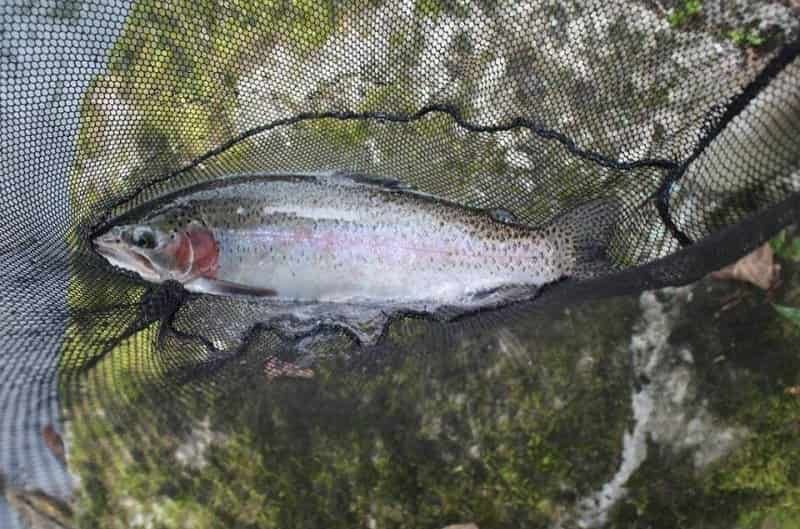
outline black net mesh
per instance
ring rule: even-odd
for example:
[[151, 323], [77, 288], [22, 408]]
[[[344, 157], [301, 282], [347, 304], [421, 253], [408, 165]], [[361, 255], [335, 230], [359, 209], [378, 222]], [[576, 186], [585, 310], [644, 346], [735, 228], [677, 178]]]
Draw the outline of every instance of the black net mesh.
[[[324, 424], [344, 440], [350, 422], [380, 422], [359, 398], [378, 372], [415, 357], [458, 367], [464, 344], [491, 340], [500, 325], [531, 325], [541, 305], [560, 305], [692, 281], [743, 255], [797, 217], [800, 204], [800, 74], [797, 6], [791, 2], [705, 2], [698, 12], [694, 2], [346, 1], [82, 1], [5, 2], [0, 7], [0, 111], [2, 118], [0, 190], [0, 308], [0, 466], [17, 481], [46, 482], [51, 494], [67, 494], [70, 479], [37, 445], [42, 427], [64, 419], [83, 426], [72, 433], [77, 469], [136, 463], [148, 468], [172, 464], [176, 446], [152, 441], [200, 435], [199, 445], [219, 434], [209, 430], [204, 438], [191, 424], [222, 414], [230, 424], [269, 422], [278, 459], [282, 447], [313, 454], [317, 441], [309, 424]], [[259, 302], [192, 296], [174, 286], [156, 286], [111, 270], [88, 241], [104, 223], [159, 196], [195, 184], [243, 174], [315, 172], [334, 170], [388, 177], [464, 206], [511, 211], [520, 223], [539, 226], [591, 199], [617, 197], [621, 211], [609, 245], [615, 273], [585, 282], [568, 280], [547, 288], [540, 297], [501, 311], [454, 318], [396, 317], [377, 344], [364, 345], [354, 334], [333, 324], [288, 336], [280, 326], [270, 325]], [[368, 522], [349, 518], [360, 499], [353, 490], [327, 488], [309, 475], [295, 482], [308, 486], [291, 505], [308, 500], [335, 519], [359, 528]], [[230, 478], [213, 472], [203, 482], [183, 483], [198, 502], [214, 501], [214, 483]], [[283, 527], [310, 527], [330, 521], [304, 517], [298, 505], [293, 518], [278, 518]], [[98, 500], [84, 504], [86, 521], [115, 508]], [[218, 526], [255, 527], [267, 522], [226, 519], [220, 506]], [[313, 375], [340, 381], [329, 394], [308, 382]], [[521, 506], [509, 518], [544, 524]], [[82, 485], [97, 497], [99, 485], [82, 472]], [[420, 451], [396, 456], [422, 465]]]

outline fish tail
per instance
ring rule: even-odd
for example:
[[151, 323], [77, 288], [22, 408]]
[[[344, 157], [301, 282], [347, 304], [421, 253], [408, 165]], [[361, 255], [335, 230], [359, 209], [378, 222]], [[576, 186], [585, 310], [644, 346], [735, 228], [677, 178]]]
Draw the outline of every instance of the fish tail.
[[616, 271], [608, 250], [621, 209], [620, 202], [615, 198], [601, 198], [584, 203], [570, 210], [553, 220], [551, 224], [553, 236], [558, 240], [566, 261], [565, 275], [582, 280], [595, 278]]

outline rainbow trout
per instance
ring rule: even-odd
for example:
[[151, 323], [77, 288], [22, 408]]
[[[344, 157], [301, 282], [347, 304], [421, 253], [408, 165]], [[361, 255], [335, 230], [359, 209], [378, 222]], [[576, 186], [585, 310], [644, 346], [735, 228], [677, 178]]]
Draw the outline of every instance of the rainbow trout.
[[203, 184], [163, 197], [94, 239], [95, 248], [109, 263], [135, 273], [148, 282], [178, 281], [190, 292], [213, 295], [260, 297], [286, 308], [312, 304], [378, 307], [385, 315], [393, 309], [432, 312], [443, 307], [462, 312], [499, 304], [562, 278], [589, 278], [607, 269], [604, 250], [615, 212], [613, 201], [592, 201], [536, 230], [492, 212], [467, 208], [405, 188], [395, 182], [337, 173], [320, 175], [263, 175], [238, 177]]

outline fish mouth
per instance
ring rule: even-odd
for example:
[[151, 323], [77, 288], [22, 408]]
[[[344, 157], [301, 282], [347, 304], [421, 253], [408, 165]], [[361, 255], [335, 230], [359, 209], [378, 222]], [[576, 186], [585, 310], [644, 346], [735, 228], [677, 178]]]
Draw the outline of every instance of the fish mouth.
[[92, 245], [95, 251], [104, 258], [112, 265], [136, 273], [146, 280], [153, 281], [158, 281], [160, 278], [152, 263], [146, 256], [142, 255], [128, 247], [126, 247], [124, 242], [118, 237], [111, 233], [107, 233], [93, 240]]

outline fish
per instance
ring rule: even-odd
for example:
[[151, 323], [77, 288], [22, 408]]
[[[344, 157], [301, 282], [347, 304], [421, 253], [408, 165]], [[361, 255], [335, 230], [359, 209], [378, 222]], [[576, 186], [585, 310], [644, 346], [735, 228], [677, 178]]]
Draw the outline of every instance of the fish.
[[292, 311], [302, 319], [320, 320], [320, 312], [307, 308], [324, 306], [328, 323], [346, 319], [337, 315], [337, 306], [348, 307], [347, 314], [352, 321], [353, 307], [364, 307], [385, 315], [400, 311], [431, 313], [444, 309], [460, 313], [499, 305], [565, 278], [585, 280], [613, 270], [607, 249], [619, 207], [614, 198], [598, 199], [586, 203], [537, 228], [517, 222], [510, 212], [466, 207], [407, 187], [398, 181], [340, 172], [301, 174], [248, 174], [202, 183], [173, 193], [141, 206], [92, 239], [93, 247], [108, 263], [153, 284], [177, 281], [189, 292], [204, 295], [266, 300], [287, 313]]

